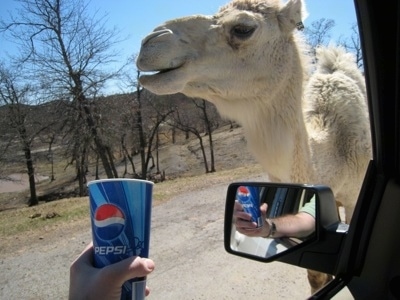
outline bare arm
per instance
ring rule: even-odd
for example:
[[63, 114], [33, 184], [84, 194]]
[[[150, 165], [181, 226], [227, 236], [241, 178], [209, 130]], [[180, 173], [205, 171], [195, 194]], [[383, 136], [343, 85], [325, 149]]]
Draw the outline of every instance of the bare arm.
[[[304, 212], [300, 212], [294, 215], [287, 215], [270, 220], [275, 223], [276, 231], [273, 237], [280, 237], [284, 236], [291, 237], [299, 237], [297, 238], [305, 237], [311, 234], [315, 229], [315, 219], [309, 214]], [[264, 230], [270, 230], [268, 222], [265, 222], [267, 227], [269, 227]]]
[[263, 217], [266, 221], [262, 227], [258, 228], [256, 223], [250, 221], [251, 217], [248, 213], [244, 212], [239, 203], [235, 205], [236, 228], [239, 232], [248, 236], [261, 237], [269, 237], [271, 233], [271, 226], [273, 222], [276, 228], [275, 233], [270, 237], [276, 238], [285, 236], [288, 237], [297, 237], [299, 238], [307, 236], [315, 231], [315, 218], [308, 213], [302, 212], [292, 215], [287, 215], [272, 219], [266, 219], [267, 204], [261, 205], [261, 210]]

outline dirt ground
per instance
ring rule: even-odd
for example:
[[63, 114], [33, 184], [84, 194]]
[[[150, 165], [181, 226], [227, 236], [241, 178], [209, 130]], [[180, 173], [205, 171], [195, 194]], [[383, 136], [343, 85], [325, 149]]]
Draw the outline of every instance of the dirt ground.
[[[26, 174], [17, 173], [15, 174], [10, 174], [7, 179], [8, 180], [0, 180], [0, 192], [2, 193], [17, 192], [28, 188], [28, 175]], [[42, 176], [39, 174], [35, 174], [36, 183], [38, 183], [49, 179], [49, 177], [47, 176]]]
[[[278, 263], [267, 265], [247, 260], [227, 254], [223, 247], [224, 196], [228, 182], [224, 182], [195, 191], [186, 192], [153, 209], [150, 256], [156, 262], [156, 269], [147, 280], [152, 292], [148, 299], [228, 299], [262, 297], [267, 296], [268, 299], [304, 299], [309, 294], [305, 270]], [[14, 255], [1, 259], [0, 286], [0, 299], [66, 299], [68, 294], [69, 266], [72, 261], [90, 240], [90, 224], [84, 221], [79, 227], [73, 226], [67, 230], [58, 230], [32, 247], [21, 249]], [[262, 176], [254, 178], [261, 180]]]
[[[270, 299], [306, 299], [309, 295], [309, 288], [306, 276], [306, 270], [282, 263], [265, 264], [230, 255], [223, 248], [223, 225], [226, 188], [231, 181], [238, 181], [237, 177], [229, 176], [219, 177], [217, 173], [199, 177], [199, 181], [188, 186], [177, 195], [158, 205], [153, 207], [150, 256], [155, 261], [156, 269], [148, 278], [148, 285], [152, 291], [148, 299], [251, 299], [255, 298]], [[10, 245], [0, 256], [0, 299], [68, 299], [69, 265], [91, 239], [89, 218], [85, 218], [45, 232], [37, 236], [16, 237], [10, 241]], [[255, 163], [247, 152], [244, 141], [238, 133], [233, 132], [231, 140], [221, 139], [215, 144], [220, 153], [216, 158], [217, 166], [223, 162], [226, 168], [238, 166], [238, 162]], [[197, 158], [188, 158], [181, 148], [181, 153], [172, 160], [169, 170], [171, 174], [173, 168], [185, 172], [198, 167]], [[241, 180], [264, 181], [268, 179], [256, 168], [254, 174], [242, 176]], [[335, 299], [352, 299], [348, 292]], [[223, 147], [230, 147], [233, 151], [222, 154]], [[168, 183], [161, 185], [155, 184], [154, 189], [165, 188]]]

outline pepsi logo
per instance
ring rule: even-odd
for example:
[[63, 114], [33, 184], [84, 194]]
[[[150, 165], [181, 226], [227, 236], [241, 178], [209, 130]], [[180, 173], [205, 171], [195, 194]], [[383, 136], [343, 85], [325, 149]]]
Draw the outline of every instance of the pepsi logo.
[[123, 212], [116, 206], [112, 204], [105, 204], [99, 207], [98, 207], [95, 213], [94, 220], [93, 218], [94, 223], [95, 231], [98, 237], [103, 240], [112, 240], [116, 238], [120, 235], [124, 228], [125, 224], [125, 218]]
[[247, 187], [243, 186], [240, 186], [238, 189], [238, 195], [243, 196], [250, 196], [250, 192]]

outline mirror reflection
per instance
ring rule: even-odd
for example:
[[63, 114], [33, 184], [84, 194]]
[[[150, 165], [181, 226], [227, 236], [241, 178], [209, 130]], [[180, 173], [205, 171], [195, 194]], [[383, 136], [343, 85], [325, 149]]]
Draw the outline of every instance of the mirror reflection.
[[267, 258], [286, 250], [314, 237], [315, 230], [316, 202], [316, 193], [312, 190], [299, 187], [285, 187], [263, 186], [255, 184], [237, 185], [236, 190], [233, 194], [235, 198], [232, 220], [231, 239], [230, 245], [232, 250], [248, 254]]

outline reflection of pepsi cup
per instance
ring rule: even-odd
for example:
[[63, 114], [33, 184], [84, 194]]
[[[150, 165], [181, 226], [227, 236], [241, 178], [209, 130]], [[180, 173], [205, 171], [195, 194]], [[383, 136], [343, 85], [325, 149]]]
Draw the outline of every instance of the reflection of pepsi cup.
[[[94, 263], [96, 267], [103, 267], [129, 257], [134, 256], [148, 257], [149, 251], [152, 198], [152, 193], [153, 183], [149, 181], [130, 179], [105, 179], [92, 181], [88, 183], [94, 252]], [[122, 288], [121, 299], [144, 299], [146, 283], [145, 278], [136, 278], [125, 283]]]
[[252, 218], [251, 217], [251, 221], [257, 223], [257, 227], [261, 227], [263, 226], [263, 222], [260, 209], [259, 192], [257, 187], [249, 186], [240, 186], [237, 191], [237, 199], [242, 206], [244, 211], [250, 214]]

